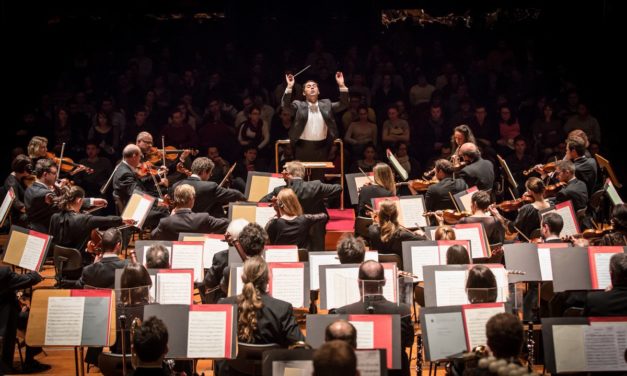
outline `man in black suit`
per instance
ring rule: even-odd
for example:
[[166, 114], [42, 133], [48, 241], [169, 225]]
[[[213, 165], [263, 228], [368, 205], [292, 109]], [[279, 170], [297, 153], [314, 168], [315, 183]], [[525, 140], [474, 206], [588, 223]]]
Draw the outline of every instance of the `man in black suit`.
[[472, 143], [465, 143], [460, 148], [459, 152], [467, 165], [458, 173], [458, 177], [464, 180], [469, 187], [477, 186], [479, 190], [492, 190], [494, 183], [494, 168], [492, 162], [481, 158], [481, 154], [476, 145]]
[[83, 269], [81, 277], [76, 284], [79, 289], [85, 286], [113, 289], [115, 284], [115, 270], [124, 268], [127, 264], [127, 260], [122, 260], [119, 256], [121, 248], [121, 236], [120, 231], [114, 228], [110, 228], [103, 233], [101, 245], [102, 247], [102, 254], [97, 256], [93, 264], [87, 266]]
[[195, 189], [190, 185], [186, 184], [182, 184], [177, 186], [174, 192], [174, 201], [176, 206], [171, 215], [161, 219], [157, 227], [152, 231], [152, 238], [156, 240], [178, 240], [179, 233], [183, 232], [200, 233], [224, 233], [230, 221], [226, 218], [214, 218], [205, 212], [201, 213], [194, 213], [191, 208], [194, 206], [195, 198]]
[[[52, 215], [58, 211], [57, 207], [52, 204], [57, 195], [51, 188], [56, 183], [57, 167], [50, 159], [41, 159], [36, 164], [34, 171], [37, 179], [31, 186], [27, 188], [24, 194], [24, 201], [30, 229], [48, 234]], [[107, 200], [99, 198], [86, 198], [83, 203], [84, 208], [92, 206], [107, 206]]]
[[[13, 362], [17, 329], [25, 330], [28, 319], [28, 311], [22, 311], [18, 302], [16, 291], [34, 286], [43, 280], [40, 274], [36, 272], [31, 272], [20, 274], [13, 272], [11, 268], [7, 266], [0, 266], [0, 333], [2, 333], [2, 358], [0, 364], [0, 374], [7, 374], [18, 373], [13, 368]], [[27, 345], [23, 373], [42, 372], [50, 369], [50, 366], [39, 362], [32, 357], [41, 352], [41, 348], [34, 348]]]
[[[335, 313], [342, 314], [396, 314], [400, 315], [401, 321], [401, 349], [399, 349], [402, 355], [402, 369], [398, 374], [405, 375], [409, 375], [409, 361], [405, 349], [412, 346], [414, 341], [414, 331], [411, 319], [411, 310], [409, 306], [405, 304], [398, 305], [388, 301], [382, 296], [382, 290], [385, 283], [384, 269], [382, 265], [376, 261], [368, 260], [360, 265], [358, 277], [361, 295], [365, 300], [360, 301], [337, 309]], [[388, 374], [397, 374], [394, 372]]]
[[612, 284], [611, 290], [607, 291], [597, 291], [588, 293], [584, 310], [584, 316], [627, 316], [627, 254], [623, 253], [617, 253], [610, 258], [610, 273]]
[[[326, 161], [330, 145], [339, 135], [334, 115], [348, 107], [349, 101], [348, 89], [344, 82], [344, 78], [342, 72], [337, 72], [335, 76], [340, 92], [340, 102], [332, 102], [328, 99], [319, 99], [319, 90], [317, 82], [310, 80], [305, 83], [303, 93], [306, 101], [292, 100], [292, 92], [295, 82], [294, 76], [290, 74], [286, 75], [287, 86], [281, 101], [281, 106], [288, 111], [295, 113], [294, 122], [288, 132], [290, 141], [295, 151], [295, 159], [303, 161]], [[318, 175], [316, 178], [322, 177], [322, 170], [313, 172]]]
[[12, 173], [4, 180], [4, 190], [7, 194], [11, 187], [14, 191], [15, 197], [11, 211], [11, 216], [12, 224], [23, 226], [27, 226], [27, 218], [25, 210], [24, 197], [25, 189], [22, 180], [27, 177], [31, 176], [32, 172], [32, 162], [30, 158], [24, 154], [20, 154], [12, 161], [11, 165]]
[[562, 243], [564, 242], [559, 236], [563, 228], [563, 221], [562, 217], [558, 213], [551, 212], [542, 216], [541, 227], [540, 226], [541, 234], [544, 243]]
[[587, 188], [588, 198], [592, 195], [599, 186], [597, 179], [598, 175], [598, 167], [594, 158], [590, 158], [585, 155], [586, 151], [585, 142], [582, 138], [575, 136], [571, 136], [567, 141], [567, 158], [573, 162], [575, 166], [575, 175], [579, 180], [584, 182]]
[[454, 203], [452, 201], [451, 194], [455, 194], [468, 189], [468, 186], [463, 179], [453, 177], [453, 166], [448, 160], [440, 159], [435, 162], [435, 175], [439, 182], [429, 187], [425, 195], [425, 205], [427, 211], [432, 211], [448, 209], [455, 209]]
[[[271, 193], [263, 197], [259, 202], [270, 202], [272, 198], [277, 196], [280, 190], [284, 188], [291, 188], [298, 198], [303, 210], [303, 214], [312, 214], [327, 213], [323, 199], [332, 197], [341, 191], [341, 186], [338, 184], [326, 184], [318, 180], [308, 181], [304, 181], [305, 171], [303, 164], [298, 161], [293, 161], [286, 164], [283, 172], [287, 185], [275, 188]], [[308, 248], [311, 251], [324, 251], [324, 239], [325, 235], [326, 221], [319, 222], [311, 227]]]
[[575, 177], [576, 168], [573, 162], [566, 160], [561, 160], [556, 163], [556, 168], [555, 173], [560, 182], [568, 184], [558, 192], [556, 196], [556, 203], [559, 203], [571, 200], [575, 211], [586, 208], [588, 201], [588, 191], [585, 183]]
[[198, 157], [192, 164], [191, 169], [192, 175], [174, 185], [175, 188], [183, 184], [191, 185], [195, 190], [195, 195], [196, 199], [192, 211], [196, 213], [206, 212], [214, 217], [219, 218], [225, 217], [224, 211], [222, 206], [231, 202], [238, 201], [246, 201], [245, 197], [239, 190], [222, 188], [217, 183], [208, 180], [212, 173], [215, 164], [208, 158], [204, 157]]

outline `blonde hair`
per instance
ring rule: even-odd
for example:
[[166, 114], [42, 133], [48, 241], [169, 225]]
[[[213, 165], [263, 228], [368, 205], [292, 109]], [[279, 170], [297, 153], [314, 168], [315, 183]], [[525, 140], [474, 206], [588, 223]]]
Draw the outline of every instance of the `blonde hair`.
[[35, 136], [33, 137], [32, 137], [28, 145], [27, 149], [29, 157], [34, 158], [38, 157], [39, 148], [44, 145], [47, 146], [49, 140], [45, 137], [39, 136]]
[[291, 175], [295, 177], [299, 177], [302, 178], [304, 177], [306, 172], [305, 169], [304, 165], [299, 161], [290, 161], [292, 162], [287, 162], [285, 165], [285, 170]]
[[435, 240], [456, 240], [456, 236], [454, 231], [452, 227], [447, 225], [443, 225], [438, 227], [435, 231]]
[[385, 200], [380, 203], [378, 216], [379, 218], [381, 240], [384, 242], [387, 242], [399, 228], [398, 216], [398, 212], [397, 207], [395, 202], [390, 200]]
[[375, 183], [383, 187], [392, 193], [392, 195], [396, 195], [396, 186], [395, 182], [394, 175], [391, 168], [387, 164], [383, 163], [378, 163], [373, 169]]
[[175, 188], [174, 195], [174, 201], [177, 206], [188, 204], [195, 198], [195, 191], [194, 187], [188, 184], [181, 184]]
[[242, 293], [237, 296], [238, 308], [238, 339], [243, 342], [250, 343], [254, 341], [254, 334], [258, 329], [257, 316], [257, 312], [263, 308], [263, 303], [261, 300], [261, 294], [265, 292], [268, 281], [268, 268], [266, 262], [259, 256], [253, 256], [246, 260], [243, 266], [242, 281], [244, 285], [242, 289]]
[[277, 196], [277, 204], [283, 213], [288, 216], [299, 216], [303, 214], [303, 210], [298, 198], [292, 189], [288, 188], [280, 190]]

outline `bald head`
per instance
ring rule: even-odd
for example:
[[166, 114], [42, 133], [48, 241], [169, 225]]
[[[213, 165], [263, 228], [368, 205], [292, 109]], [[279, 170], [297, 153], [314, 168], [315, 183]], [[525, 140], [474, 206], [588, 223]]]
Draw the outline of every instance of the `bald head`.
[[377, 262], [372, 260], [368, 260], [361, 264], [359, 270], [359, 274], [358, 278], [365, 281], [384, 280], [384, 270], [381, 264]]
[[132, 158], [134, 156], [141, 153], [140, 149], [137, 145], [133, 144], [128, 144], [123, 150], [123, 158], [126, 159]]
[[464, 159], [468, 161], [473, 161], [477, 160], [480, 156], [480, 153], [476, 145], [472, 143], [464, 143], [460, 148], [459, 152]]
[[351, 347], [356, 348], [356, 337], [357, 335], [355, 327], [346, 320], [339, 319], [335, 321], [328, 325], [325, 331], [325, 341], [340, 340], [347, 342]]

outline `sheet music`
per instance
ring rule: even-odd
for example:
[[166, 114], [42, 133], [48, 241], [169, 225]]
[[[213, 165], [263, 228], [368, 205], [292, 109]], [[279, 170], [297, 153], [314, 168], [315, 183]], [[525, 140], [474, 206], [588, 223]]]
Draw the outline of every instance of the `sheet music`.
[[7, 192], [0, 207], [0, 225], [3, 225], [9, 210], [15, 198], [15, 196], [12, 186]]
[[268, 189], [267, 193], [269, 193], [273, 192], [275, 188], [283, 186], [287, 186], [285, 180], [281, 177], [270, 177], [268, 180]]
[[157, 301], [156, 290], [156, 275], [150, 275], [151, 282], [151, 286], [149, 290], [149, 296], [150, 302], [155, 302]]
[[41, 260], [42, 252], [44, 252], [44, 248], [46, 243], [46, 239], [36, 236], [28, 235], [24, 250], [21, 258], [19, 266], [28, 270], [37, 271], [39, 266], [39, 261]]
[[258, 206], [256, 209], [255, 214], [256, 212], [255, 222], [258, 223], [261, 227], [265, 228], [266, 224], [276, 215], [275, 209], [269, 206]]
[[277, 262], [299, 262], [298, 251], [296, 247], [292, 248], [265, 248], [264, 256], [266, 263]]
[[156, 278], [157, 282], [157, 302], [161, 304], [183, 304], [187, 305], [191, 304], [192, 300], [191, 292], [192, 290], [191, 281], [188, 273], [159, 273]]
[[301, 268], [272, 268], [272, 291], [271, 296], [278, 299], [291, 303], [293, 307], [304, 307], [304, 270]]
[[358, 267], [352, 268], [327, 269], [326, 281], [327, 307], [328, 309], [335, 308], [339, 308], [348, 304], [354, 303], [361, 300], [358, 283]]
[[193, 269], [194, 279], [195, 282], [203, 282], [203, 245], [185, 244], [175, 244], [173, 247], [173, 251], [171, 255], [171, 269]]
[[461, 305], [469, 303], [465, 290], [466, 275], [466, 271], [435, 271], [436, 303], [437, 306], [442, 306]]
[[378, 262], [379, 258], [378, 255], [378, 251], [366, 251], [364, 257], [364, 261], [372, 260]]
[[348, 321], [355, 327], [357, 334], [357, 349], [374, 349], [374, 322], [366, 321]]
[[204, 239], [203, 256], [203, 268], [207, 269], [211, 268], [215, 254], [221, 251], [228, 250], [229, 246], [227, 242], [219, 239], [206, 238]]
[[464, 208], [459, 208], [463, 211], [470, 211], [471, 209], [472, 197], [475, 192], [477, 192], [477, 189], [473, 189], [475, 190], [470, 191], [466, 194], [459, 197], [460, 200]]
[[[591, 372], [600, 371], [617, 371], [627, 369], [627, 364], [624, 358], [625, 344], [624, 339], [627, 332], [625, 326], [594, 325], [596, 326], [585, 326], [583, 330], [586, 367], [585, 371]], [[624, 346], [619, 348], [619, 336], [622, 337], [620, 344]]]
[[235, 280], [231, 280], [233, 281], [231, 282], [235, 284], [235, 295], [237, 295], [241, 293], [243, 288], [243, 283], [242, 279], [243, 271], [243, 266], [238, 266], [237, 268], [236, 266]]
[[419, 281], [424, 281], [423, 266], [434, 265], [440, 265], [439, 252], [438, 245], [432, 246], [412, 246], [411, 249], [412, 269], [412, 273], [417, 276]]
[[138, 200], [135, 209], [132, 213], [128, 213], [127, 210], [130, 207], [127, 203], [127, 207], [124, 211], [122, 217], [125, 219], [132, 219], [136, 221], [136, 227], [141, 227], [146, 216], [148, 212], [152, 206], [154, 200], [145, 198], [140, 194], [134, 193], [129, 202], [130, 205], [134, 200]]
[[482, 258], [487, 256], [483, 249], [485, 244], [481, 241], [480, 228], [473, 227], [469, 228], [459, 228], [455, 227], [454, 230], [457, 240], [470, 240], [471, 258]]
[[607, 179], [606, 187], [606, 191], [612, 203], [612, 205], [617, 206], [624, 203], [620, 196], [614, 185], [611, 183], [610, 179]]
[[45, 345], [77, 346], [81, 345], [85, 297], [54, 297], [49, 297], [46, 322]]
[[381, 361], [378, 350], [370, 351], [365, 350], [361, 351], [356, 351], [355, 353], [357, 360], [357, 368], [360, 372], [360, 376], [380, 376], [381, 368]]
[[586, 366], [586, 359], [584, 347], [583, 332], [583, 325], [555, 325], [552, 327], [553, 335], [553, 341], [555, 357], [556, 370], [558, 373], [563, 372], [574, 372], [584, 370]]
[[283, 376], [309, 376], [313, 374], [313, 360], [302, 360], [282, 361], [276, 360], [272, 362], [272, 375]]
[[486, 324], [489, 319], [496, 314], [505, 312], [505, 307], [502, 305], [498, 307], [474, 308], [468, 309], [464, 309], [464, 317], [465, 321], [464, 324], [469, 345], [470, 345], [468, 350], [471, 350], [477, 346], [487, 344], [486, 331]]
[[615, 340], [618, 351], [618, 361], [616, 370], [627, 370], [627, 363], [623, 360], [621, 349], [627, 349], [627, 322], [623, 321], [618, 321], [600, 322], [592, 321], [588, 330], [592, 330], [592, 328], [596, 328], [607, 327], [609, 331], [615, 334]]
[[227, 313], [223, 311], [209, 312], [211, 311], [189, 311], [187, 354], [188, 358], [224, 358], [226, 350], [226, 321]]
[[609, 270], [610, 260], [615, 253], [610, 253], [600, 252], [598, 253], [594, 253], [595, 266], [597, 279], [598, 283], [597, 284], [598, 288], [603, 290], [612, 284]]
[[541, 277], [542, 281], [553, 281], [552, 269], [551, 258], [550, 256], [551, 252], [551, 248], [540, 248], [540, 245], [538, 248], [538, 258], [540, 267]]
[[367, 183], [371, 182], [373, 179], [372, 175], [367, 177], [362, 175], [360, 176], [355, 177], [355, 181], [357, 192], [359, 192], [362, 187]]
[[331, 265], [340, 264], [339, 259], [336, 252], [326, 252], [327, 254], [309, 254], [310, 280], [310, 290], [319, 290], [320, 288], [319, 280], [320, 274], [320, 265]]
[[505, 302], [509, 292], [508, 287], [508, 277], [506, 269], [503, 267], [490, 267], [490, 269], [494, 274], [497, 285], [497, 302]]
[[401, 218], [403, 222], [402, 225], [408, 228], [424, 227], [427, 226], [426, 218], [423, 214], [425, 210], [422, 196], [418, 196], [419, 197], [406, 198], [399, 200], [399, 204], [401, 207]]
[[385, 268], [384, 271], [384, 276], [386, 282], [382, 289], [383, 296], [390, 302], [396, 302], [398, 301], [396, 292], [396, 288], [398, 280], [397, 273], [397, 268]]
[[441, 313], [425, 314], [425, 321], [426, 331], [428, 338], [429, 353], [431, 361], [443, 359], [451, 355], [460, 353], [467, 350], [465, 337], [462, 329], [463, 325], [462, 316], [461, 312], [451, 312], [449, 313]]
[[[570, 236], [578, 233], [577, 225], [576, 222], [576, 218], [574, 218], [569, 205], [565, 205], [561, 207], [543, 213], [543, 215], [552, 212], [556, 213], [562, 217], [564, 223], [562, 231], [560, 233], [560, 237]], [[568, 200], [567, 203], [571, 203]]]

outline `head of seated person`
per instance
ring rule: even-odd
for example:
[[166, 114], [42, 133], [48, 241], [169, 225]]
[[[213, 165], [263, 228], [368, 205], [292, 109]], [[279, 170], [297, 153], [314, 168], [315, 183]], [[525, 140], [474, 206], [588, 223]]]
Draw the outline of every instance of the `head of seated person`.
[[349, 264], [353, 263], [360, 264], [364, 261], [365, 253], [365, 244], [363, 240], [359, 237], [355, 237], [351, 234], [345, 234], [339, 241], [337, 245], [337, 253], [341, 264]]
[[385, 282], [384, 268], [378, 261], [369, 260], [362, 263], [359, 268], [358, 277], [359, 287], [362, 294], [364, 296], [382, 295]]
[[193, 208], [195, 201], [195, 188], [188, 184], [181, 184], [175, 188], [174, 195], [174, 203], [177, 208]]
[[120, 254], [122, 245], [122, 238], [121, 233], [118, 229], [114, 228], [110, 228], [105, 231], [102, 235], [101, 247], [103, 253], [112, 253], [118, 255]]
[[564, 223], [562, 218], [559, 214], [552, 212], [542, 215], [541, 229], [542, 238], [546, 239], [550, 237], [556, 238], [555, 237], [559, 238], [559, 234], [560, 234], [563, 228]]
[[378, 216], [378, 220], [380, 228], [380, 237], [382, 242], [386, 242], [390, 241], [392, 237], [396, 232], [400, 230], [400, 224], [398, 218], [398, 209], [395, 202], [390, 200], [383, 200], [379, 207]]
[[152, 316], [143, 322], [135, 331], [133, 338], [133, 351], [138, 360], [138, 367], [161, 368], [163, 360], [168, 351], [168, 331], [163, 321], [156, 317]]
[[627, 287], [627, 254], [623, 253], [617, 253], [612, 256], [610, 260], [610, 274], [613, 287]]
[[486, 331], [487, 345], [494, 356], [498, 358], [508, 359], [513, 358], [517, 359], [520, 356], [523, 344], [523, 327], [519, 319], [515, 316], [509, 313], [499, 313], [490, 318], [486, 324]]
[[303, 210], [298, 198], [292, 189], [288, 188], [283, 188], [277, 195], [277, 205], [279, 209], [281, 216], [291, 217], [295, 217], [299, 216], [303, 214]]
[[467, 250], [464, 246], [460, 245], [453, 245], [448, 248], [446, 255], [446, 265], [459, 265], [472, 264]]
[[356, 349], [357, 343], [357, 334], [356, 329], [351, 323], [346, 320], [338, 319], [327, 326], [325, 330], [325, 343], [334, 340], [341, 340], [346, 342], [354, 349]]
[[150, 246], [146, 252], [146, 267], [153, 269], [166, 269], [170, 268], [170, 262], [169, 251], [163, 245], [159, 244], [155, 244]]
[[491, 198], [489, 193], [485, 191], [477, 191], [472, 195], [471, 200], [471, 210], [473, 213], [477, 211], [487, 211], [491, 203]]
[[481, 265], [474, 265], [469, 271], [466, 283], [466, 289], [469, 301], [473, 304], [482, 303], [487, 303], [496, 302], [497, 296], [497, 286], [496, 279], [492, 271], [487, 266]]
[[254, 256], [249, 258], [244, 262], [242, 274], [242, 283], [243, 281], [242, 293], [237, 297], [239, 314], [238, 325], [238, 339], [243, 342], [250, 343], [254, 341], [254, 334], [258, 328], [257, 315], [259, 311], [263, 308], [263, 303], [260, 296], [266, 292], [269, 279], [267, 262], [260, 256]]
[[152, 281], [148, 272], [144, 266], [139, 263], [130, 263], [125, 266], [122, 272], [120, 284], [121, 290], [121, 300], [126, 305], [130, 305], [145, 304], [149, 303], [149, 292], [152, 285]]
[[268, 240], [268, 236], [266, 232], [259, 224], [255, 223], [248, 223], [242, 230], [239, 234], [238, 239], [246, 255], [250, 257], [260, 255], [262, 252]]
[[435, 240], [456, 240], [456, 236], [454, 230], [451, 226], [447, 225], [441, 225], [443, 226], [438, 226], [436, 230], [435, 231]]
[[314, 354], [313, 360], [314, 366], [314, 376], [348, 376], [359, 375], [357, 368], [357, 362], [354, 349], [346, 342], [341, 340], [333, 340], [323, 344]]
[[227, 234], [232, 238], [230, 239], [236, 240], [238, 239], [241, 232], [250, 222], [248, 220], [241, 218], [236, 219], [232, 220], [227, 228], [226, 233]]

